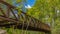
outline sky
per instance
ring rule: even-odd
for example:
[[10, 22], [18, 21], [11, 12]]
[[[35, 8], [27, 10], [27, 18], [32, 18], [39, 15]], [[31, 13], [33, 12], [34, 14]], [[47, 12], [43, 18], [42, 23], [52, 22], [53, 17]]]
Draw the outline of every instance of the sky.
[[[27, 7], [31, 8], [33, 6], [34, 6], [36, 0], [26, 0], [26, 2], [24, 2], [24, 3], [25, 8], [29, 8]], [[15, 6], [19, 6], [21, 3], [16, 4], [16, 2], [14, 2]]]
[[33, 6], [35, 2], [35, 0], [27, 0], [27, 4], [31, 6]]
[[[34, 6], [36, 0], [26, 0], [26, 2], [23, 2], [24, 6], [22, 7], [22, 11], [24, 12], [28, 11], [25, 9], [32, 8], [32, 6]], [[18, 5], [19, 7], [21, 3], [16, 4], [16, 0], [15, 2], [14, 0], [13, 5], [18, 7]]]
[[34, 7], [35, 1], [36, 0], [27, 0], [27, 6], [24, 7], [28, 8], [32, 8], [33, 5]]

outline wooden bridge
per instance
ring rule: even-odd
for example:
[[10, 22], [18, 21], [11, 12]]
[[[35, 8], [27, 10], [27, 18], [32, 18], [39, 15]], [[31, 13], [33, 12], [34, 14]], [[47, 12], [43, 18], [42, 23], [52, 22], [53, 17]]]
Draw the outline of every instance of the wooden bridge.
[[[23, 12], [22, 11], [22, 10], [14, 6], [13, 6], [10, 4], [4, 1], [0, 0], [0, 14], [1, 12], [0, 17], [0, 27], [4, 27], [5, 26], [6, 27], [14, 25], [16, 25], [15, 28], [17, 26], [18, 27], [22, 29], [22, 28], [26, 30], [26, 29], [29, 30], [39, 31], [46, 32], [51, 32], [50, 26], [48, 26], [48, 25], [43, 23], [37, 19], [36, 19], [33, 17]], [[21, 12], [16, 14], [15, 15], [14, 11], [20, 12], [19, 11]], [[5, 11], [6, 10], [5, 12], [4, 10], [5, 6], [6, 7]], [[2, 8], [2, 6], [3, 6], [3, 7]]]

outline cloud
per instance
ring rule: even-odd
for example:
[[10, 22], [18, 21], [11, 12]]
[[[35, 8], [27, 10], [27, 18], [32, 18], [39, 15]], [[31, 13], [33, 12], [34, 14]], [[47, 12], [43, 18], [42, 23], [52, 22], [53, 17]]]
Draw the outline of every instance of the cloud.
[[26, 8], [33, 8], [29, 5], [28, 5], [26, 6], [24, 7]]

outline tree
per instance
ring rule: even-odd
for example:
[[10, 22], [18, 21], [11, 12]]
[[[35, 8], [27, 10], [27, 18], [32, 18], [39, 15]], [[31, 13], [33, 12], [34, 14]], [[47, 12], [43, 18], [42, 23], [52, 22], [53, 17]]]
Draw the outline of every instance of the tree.
[[[28, 11], [26, 12], [34, 17], [41, 20], [42, 22], [47, 23], [47, 24], [50, 23], [51, 25], [50, 26], [53, 28], [52, 30], [54, 34], [56, 31], [58, 32], [57, 30], [58, 28], [57, 27], [59, 27], [59, 25], [58, 25], [60, 21], [59, 21], [60, 19], [59, 18], [60, 17], [59, 14], [60, 14], [60, 0], [36, 0], [36, 2], [35, 5], [31, 9], [28, 9]], [[59, 10], [59, 11], [58, 11]], [[58, 12], [58, 13], [57, 13]], [[52, 26], [53, 26], [53, 27]]]
[[[36, 0], [36, 2], [34, 6], [30, 9], [27, 9], [27, 14], [28, 14], [36, 18], [37, 19], [41, 20], [42, 22], [47, 24], [51, 26], [52, 28], [52, 30], [53, 34], [55, 33], [55, 34], [59, 33], [58, 34], [60, 33], [58, 30], [60, 30], [59, 27], [60, 29], [59, 25], [60, 27], [60, 0]], [[15, 0], [12, 0], [8, 1], [10, 0], [6, 0], [7, 2], [13, 5], [14, 2], [11, 1], [15, 1]], [[20, 1], [21, 0], [16, 0], [16, 2], [19, 3]], [[1, 6], [1, 5], [0, 4], [0, 6]], [[20, 6], [19, 5], [19, 7], [20, 7]], [[20, 13], [20, 12], [19, 11], [19, 13]]]

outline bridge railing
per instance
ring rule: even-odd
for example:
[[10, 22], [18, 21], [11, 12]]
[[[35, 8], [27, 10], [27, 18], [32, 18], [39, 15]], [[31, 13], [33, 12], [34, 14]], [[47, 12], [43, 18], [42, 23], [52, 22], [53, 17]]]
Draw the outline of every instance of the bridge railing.
[[[21, 24], [23, 28], [25, 28], [25, 29], [32, 29], [32, 30], [44, 31], [44, 32], [46, 31], [47, 32], [49, 31], [49, 32], [52, 31], [50, 30], [50, 26], [47, 25], [47, 24], [45, 24], [40, 21], [38, 19], [35, 19], [35, 18], [23, 12], [22, 11], [22, 10], [16, 7], [15, 7], [6, 2], [5, 2], [4, 1], [0, 0], [0, 3], [2, 3], [0, 4], [0, 11], [2, 13], [2, 15], [0, 15], [1, 22], [3, 20], [5, 22], [5, 21], [8, 21], [8, 22], [14, 22], [14, 23], [18, 23], [17, 25]], [[6, 12], [4, 12], [3, 7], [4, 7], [3, 5], [5, 5], [6, 8]], [[1, 4], [4, 4], [2, 5], [3, 7], [1, 7]], [[16, 11], [17, 13], [16, 14], [14, 13]], [[20, 11], [20, 12], [19, 11]], [[18, 13], [19, 12], [19, 13]]]

